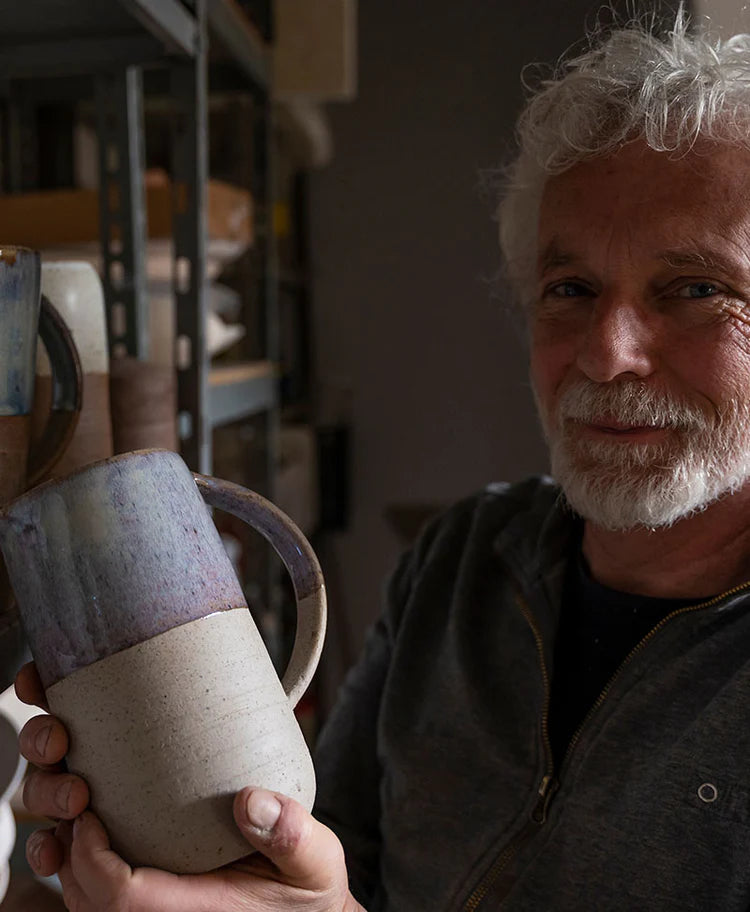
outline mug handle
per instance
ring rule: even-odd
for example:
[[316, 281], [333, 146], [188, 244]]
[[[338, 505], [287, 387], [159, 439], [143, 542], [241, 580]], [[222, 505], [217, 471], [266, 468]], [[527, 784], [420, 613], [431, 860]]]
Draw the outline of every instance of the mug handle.
[[30, 450], [27, 475], [28, 487], [32, 486], [48, 473], [62, 455], [74, 433], [82, 407], [83, 385], [80, 358], [71, 333], [65, 322], [46, 296], [42, 294], [39, 321], [39, 335], [47, 350], [52, 370], [52, 408], [41, 438]]
[[281, 683], [292, 707], [295, 706], [309, 685], [318, 664], [324, 641], [326, 625], [326, 593], [321, 569], [315, 553], [306, 538], [293, 521], [274, 505], [258, 494], [236, 484], [193, 472], [194, 480], [206, 503], [231, 514], [248, 524], [270, 543], [283, 562], [292, 580], [297, 603], [297, 624], [293, 650]]

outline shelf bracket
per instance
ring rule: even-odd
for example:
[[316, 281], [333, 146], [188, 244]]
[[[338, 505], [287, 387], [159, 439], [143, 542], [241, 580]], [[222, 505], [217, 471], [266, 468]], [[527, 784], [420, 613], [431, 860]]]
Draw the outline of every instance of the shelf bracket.
[[99, 74], [94, 79], [98, 122], [100, 191], [99, 197], [102, 256], [102, 277], [106, 301], [111, 357], [129, 355], [145, 361], [148, 356], [148, 303], [146, 282], [145, 251], [147, 233], [144, 176], [144, 141], [142, 75], [139, 67], [129, 67]]
[[173, 61], [170, 68], [172, 101], [176, 109], [172, 137], [172, 168], [173, 280], [176, 308], [176, 358], [178, 387], [178, 424], [182, 456], [191, 469], [207, 475], [211, 470], [211, 428], [208, 416], [208, 359], [205, 332], [207, 304], [206, 273], [206, 241], [207, 237], [206, 192], [208, 172], [207, 149], [207, 110], [206, 13], [204, 0], [196, 0], [195, 15], [200, 28], [196, 55], [190, 60]]

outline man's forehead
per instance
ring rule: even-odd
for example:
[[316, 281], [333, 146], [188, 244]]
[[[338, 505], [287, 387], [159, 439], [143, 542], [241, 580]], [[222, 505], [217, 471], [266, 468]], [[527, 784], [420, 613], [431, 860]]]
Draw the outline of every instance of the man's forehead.
[[633, 141], [612, 154], [581, 161], [565, 171], [550, 176], [543, 188], [540, 216], [578, 209], [610, 215], [644, 207], [653, 218], [673, 208], [689, 212], [690, 207], [708, 206], [712, 208], [741, 205], [747, 210], [750, 199], [750, 149], [734, 144], [703, 141], [684, 154], [655, 151], [642, 141]]
[[603, 256], [612, 251], [665, 262], [673, 267], [694, 266], [727, 272], [738, 267], [747, 270], [750, 247], [750, 151], [740, 147], [714, 144], [712, 155], [705, 147], [678, 158], [634, 144], [609, 157], [582, 162], [548, 180], [541, 202], [538, 224], [538, 266], [544, 272], [594, 255]]

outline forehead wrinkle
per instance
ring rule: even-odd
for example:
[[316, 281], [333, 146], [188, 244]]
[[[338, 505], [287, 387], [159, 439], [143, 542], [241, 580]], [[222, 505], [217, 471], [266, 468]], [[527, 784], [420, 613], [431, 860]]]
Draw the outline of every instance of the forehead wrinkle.
[[618, 222], [617, 215], [613, 215], [609, 230], [609, 236], [607, 242], [607, 258], [609, 262], [614, 262], [621, 265], [633, 260], [634, 249], [637, 250], [638, 229], [634, 224], [632, 217], [624, 216]]

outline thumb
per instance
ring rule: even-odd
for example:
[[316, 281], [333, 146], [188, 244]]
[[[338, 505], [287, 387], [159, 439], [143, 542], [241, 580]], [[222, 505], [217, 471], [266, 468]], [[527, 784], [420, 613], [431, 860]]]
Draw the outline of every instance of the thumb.
[[331, 830], [316, 820], [297, 802], [281, 794], [261, 789], [245, 788], [236, 795], [234, 803], [234, 816], [241, 832], [251, 845], [274, 863], [286, 881], [302, 889], [317, 891], [346, 888], [347, 878], [343, 849], [338, 839]]
[[71, 847], [71, 862], [74, 873], [82, 880], [90, 881], [97, 886], [120, 886], [130, 878], [132, 870], [110, 847], [109, 839], [103, 825], [93, 813], [87, 811], [75, 819], [73, 830], [73, 843]]

